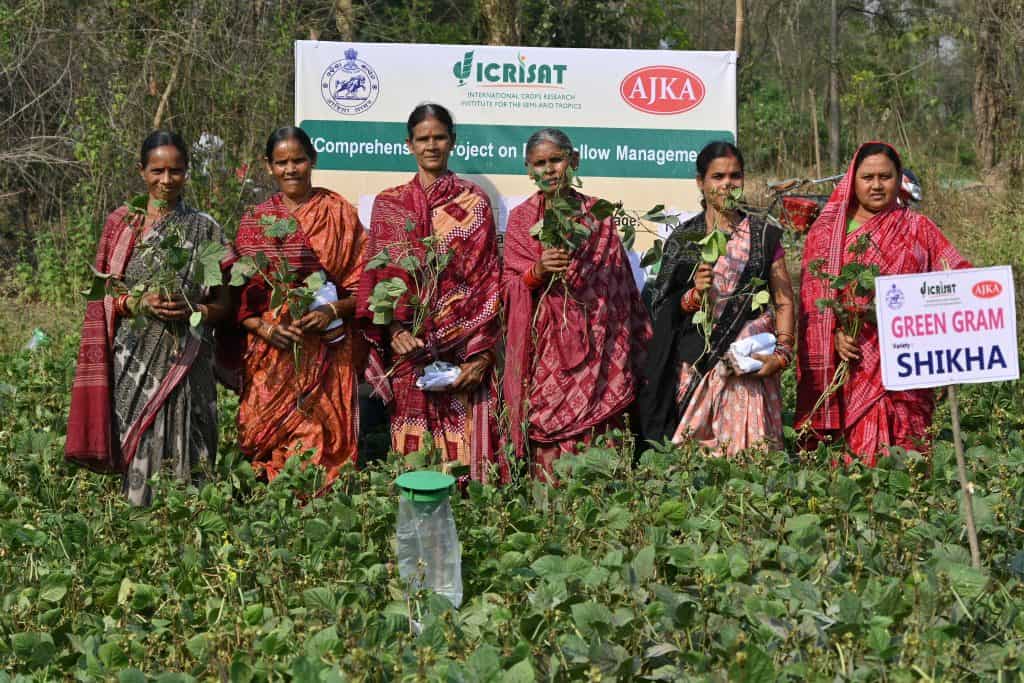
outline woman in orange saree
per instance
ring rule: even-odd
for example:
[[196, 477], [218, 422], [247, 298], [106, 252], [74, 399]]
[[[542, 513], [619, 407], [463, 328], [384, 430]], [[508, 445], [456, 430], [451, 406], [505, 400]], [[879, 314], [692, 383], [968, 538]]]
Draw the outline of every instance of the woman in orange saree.
[[[492, 370], [499, 333], [500, 271], [493, 214], [487, 195], [473, 183], [460, 178], [446, 168], [456, 138], [450, 113], [439, 105], [428, 104], [417, 107], [408, 120], [408, 144], [417, 161], [418, 171], [409, 183], [382, 191], [375, 200], [371, 222], [371, 262], [383, 251], [390, 257], [387, 266], [365, 270], [360, 286], [359, 317], [374, 320], [371, 297], [384, 281], [402, 280], [410, 291], [400, 298], [389, 325], [366, 325], [370, 351], [367, 380], [390, 408], [392, 449], [406, 455], [423, 447], [429, 435], [445, 461], [468, 465], [473, 480], [491, 480], [496, 458], [496, 397]], [[426, 243], [447, 262], [433, 283], [416, 282], [398, 262], [407, 258], [426, 259]], [[426, 391], [416, 385], [424, 367], [437, 359], [458, 366], [458, 376], [451, 385]], [[505, 461], [497, 461], [495, 479], [506, 481], [509, 475]], [[413, 320], [420, 309], [423, 329], [416, 329]], [[413, 304], [412, 296], [431, 299], [425, 304]]]
[[[242, 386], [238, 416], [239, 446], [257, 470], [273, 481], [290, 457], [312, 451], [311, 461], [326, 470], [326, 484], [331, 483], [344, 463], [355, 464], [358, 432], [357, 378], [361, 360], [359, 335], [352, 330], [356, 290], [363, 267], [366, 237], [354, 207], [336, 192], [311, 186], [311, 171], [317, 155], [307, 134], [299, 128], [285, 127], [271, 135], [266, 148], [267, 166], [281, 190], [241, 219], [232, 260], [248, 257], [267, 261], [246, 283], [239, 293], [238, 320], [248, 334], [242, 362]], [[322, 294], [296, 321], [288, 311], [289, 304], [274, 305], [272, 289], [281, 283], [282, 263], [291, 275], [291, 286], [300, 285], [321, 270], [336, 294]]]

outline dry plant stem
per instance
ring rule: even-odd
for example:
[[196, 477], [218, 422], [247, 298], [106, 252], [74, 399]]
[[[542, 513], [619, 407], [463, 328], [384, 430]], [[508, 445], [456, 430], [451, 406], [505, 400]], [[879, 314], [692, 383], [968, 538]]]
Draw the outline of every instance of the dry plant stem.
[[977, 570], [981, 568], [980, 552], [974, 518], [972, 488], [968, 478], [961, 435], [958, 394], [956, 385], [949, 385], [949, 398], [958, 476], [963, 496], [965, 522], [973, 567]]
[[[809, 413], [813, 415], [820, 409], [830, 397], [834, 395], [846, 382], [849, 378], [849, 368], [850, 364], [848, 360], [841, 360], [837, 365], [832, 379], [830, 383], [821, 394]], [[851, 338], [856, 339], [861, 329], [862, 323], [861, 318], [856, 318], [853, 323], [852, 328], [848, 331]]]

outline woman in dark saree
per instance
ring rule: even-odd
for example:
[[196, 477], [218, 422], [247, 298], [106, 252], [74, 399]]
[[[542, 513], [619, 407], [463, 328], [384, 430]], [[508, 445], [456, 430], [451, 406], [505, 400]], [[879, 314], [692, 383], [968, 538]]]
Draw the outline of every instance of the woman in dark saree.
[[95, 271], [109, 276], [105, 297], [88, 303], [72, 395], [65, 450], [67, 459], [98, 471], [122, 473], [124, 493], [135, 506], [151, 503], [150, 477], [163, 470], [181, 481], [198, 483], [209, 474], [215, 459], [218, 433], [211, 325], [226, 317], [229, 307], [229, 294], [224, 286], [204, 287], [200, 252], [225, 253], [221, 228], [214, 219], [180, 201], [187, 175], [188, 149], [178, 134], [156, 131], [143, 141], [139, 168], [149, 194], [112, 212], [106, 220], [95, 263]]
[[[751, 448], [777, 447], [782, 441], [780, 373], [792, 359], [795, 323], [792, 290], [778, 231], [761, 219], [733, 208], [727, 198], [743, 187], [743, 160], [737, 147], [720, 141], [704, 147], [697, 159], [697, 183], [703, 195], [704, 211], [679, 226], [666, 241], [663, 261], [653, 292], [654, 337], [650, 349], [646, 384], [638, 399], [638, 414], [644, 438], [657, 441], [670, 437], [676, 444], [693, 439], [715, 454], [732, 456]], [[730, 349], [734, 342], [767, 337], [776, 341], [773, 351], [752, 354], [754, 371], [737, 372], [736, 356]], [[699, 241], [717, 228], [726, 235], [725, 250], [713, 263], [705, 263]], [[710, 336], [706, 339], [695, 316], [702, 308], [712, 321]], [[764, 306], [752, 305], [759, 290], [769, 293]]]

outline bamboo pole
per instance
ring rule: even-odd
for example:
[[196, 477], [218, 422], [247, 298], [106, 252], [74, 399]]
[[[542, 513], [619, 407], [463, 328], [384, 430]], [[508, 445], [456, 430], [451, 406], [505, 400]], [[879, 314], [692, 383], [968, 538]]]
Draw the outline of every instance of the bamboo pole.
[[949, 385], [949, 400], [951, 412], [953, 437], [954, 441], [958, 475], [963, 496], [965, 522], [973, 567], [978, 570], [981, 566], [980, 552], [975, 523], [973, 508], [972, 485], [968, 480], [961, 434], [959, 405], [957, 389], [957, 385]]
[[816, 178], [822, 178], [820, 146], [817, 111], [816, 98], [814, 88], [810, 88], [809, 92], [813, 133], [813, 147], [815, 159], [815, 164]]
[[736, 11], [735, 34], [734, 48], [736, 55], [737, 62], [739, 61], [741, 53], [742, 42], [745, 20], [745, 11], [744, 0], [736, 0]]

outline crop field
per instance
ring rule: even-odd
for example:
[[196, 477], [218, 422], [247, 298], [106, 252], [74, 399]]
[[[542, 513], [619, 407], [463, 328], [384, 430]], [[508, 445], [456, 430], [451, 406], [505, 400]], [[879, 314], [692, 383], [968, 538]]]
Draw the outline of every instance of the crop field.
[[[293, 463], [271, 487], [257, 481], [234, 445], [232, 397], [221, 399], [223, 436], [216, 478], [198, 491], [161, 480], [151, 509], [133, 509], [122, 500], [118, 481], [67, 466], [61, 452], [77, 344], [78, 309], [11, 301], [2, 321], [5, 330], [0, 362], [0, 654], [0, 680], [450, 681], [619, 680], [804, 681], [1022, 680], [1024, 664], [1024, 384], [964, 386], [961, 406], [982, 556], [982, 570], [970, 567], [947, 409], [939, 404], [934, 455], [897, 454], [874, 469], [832, 467], [832, 452], [798, 455], [787, 428], [788, 451], [741, 461], [711, 460], [694, 450], [633, 445], [628, 435], [560, 464], [564, 485], [553, 489], [524, 477], [502, 489], [473, 483], [452, 502], [463, 551], [464, 603], [456, 611], [438, 596], [406, 592], [395, 560], [396, 476], [406, 464], [391, 458], [343, 474], [332, 494], [316, 498], [317, 473]], [[968, 220], [946, 216], [952, 237], [976, 263], [1024, 264], [1020, 207], [1001, 204]], [[52, 341], [34, 352], [19, 348], [35, 326], [43, 327]], [[793, 406], [792, 370], [785, 380], [787, 406]]]

